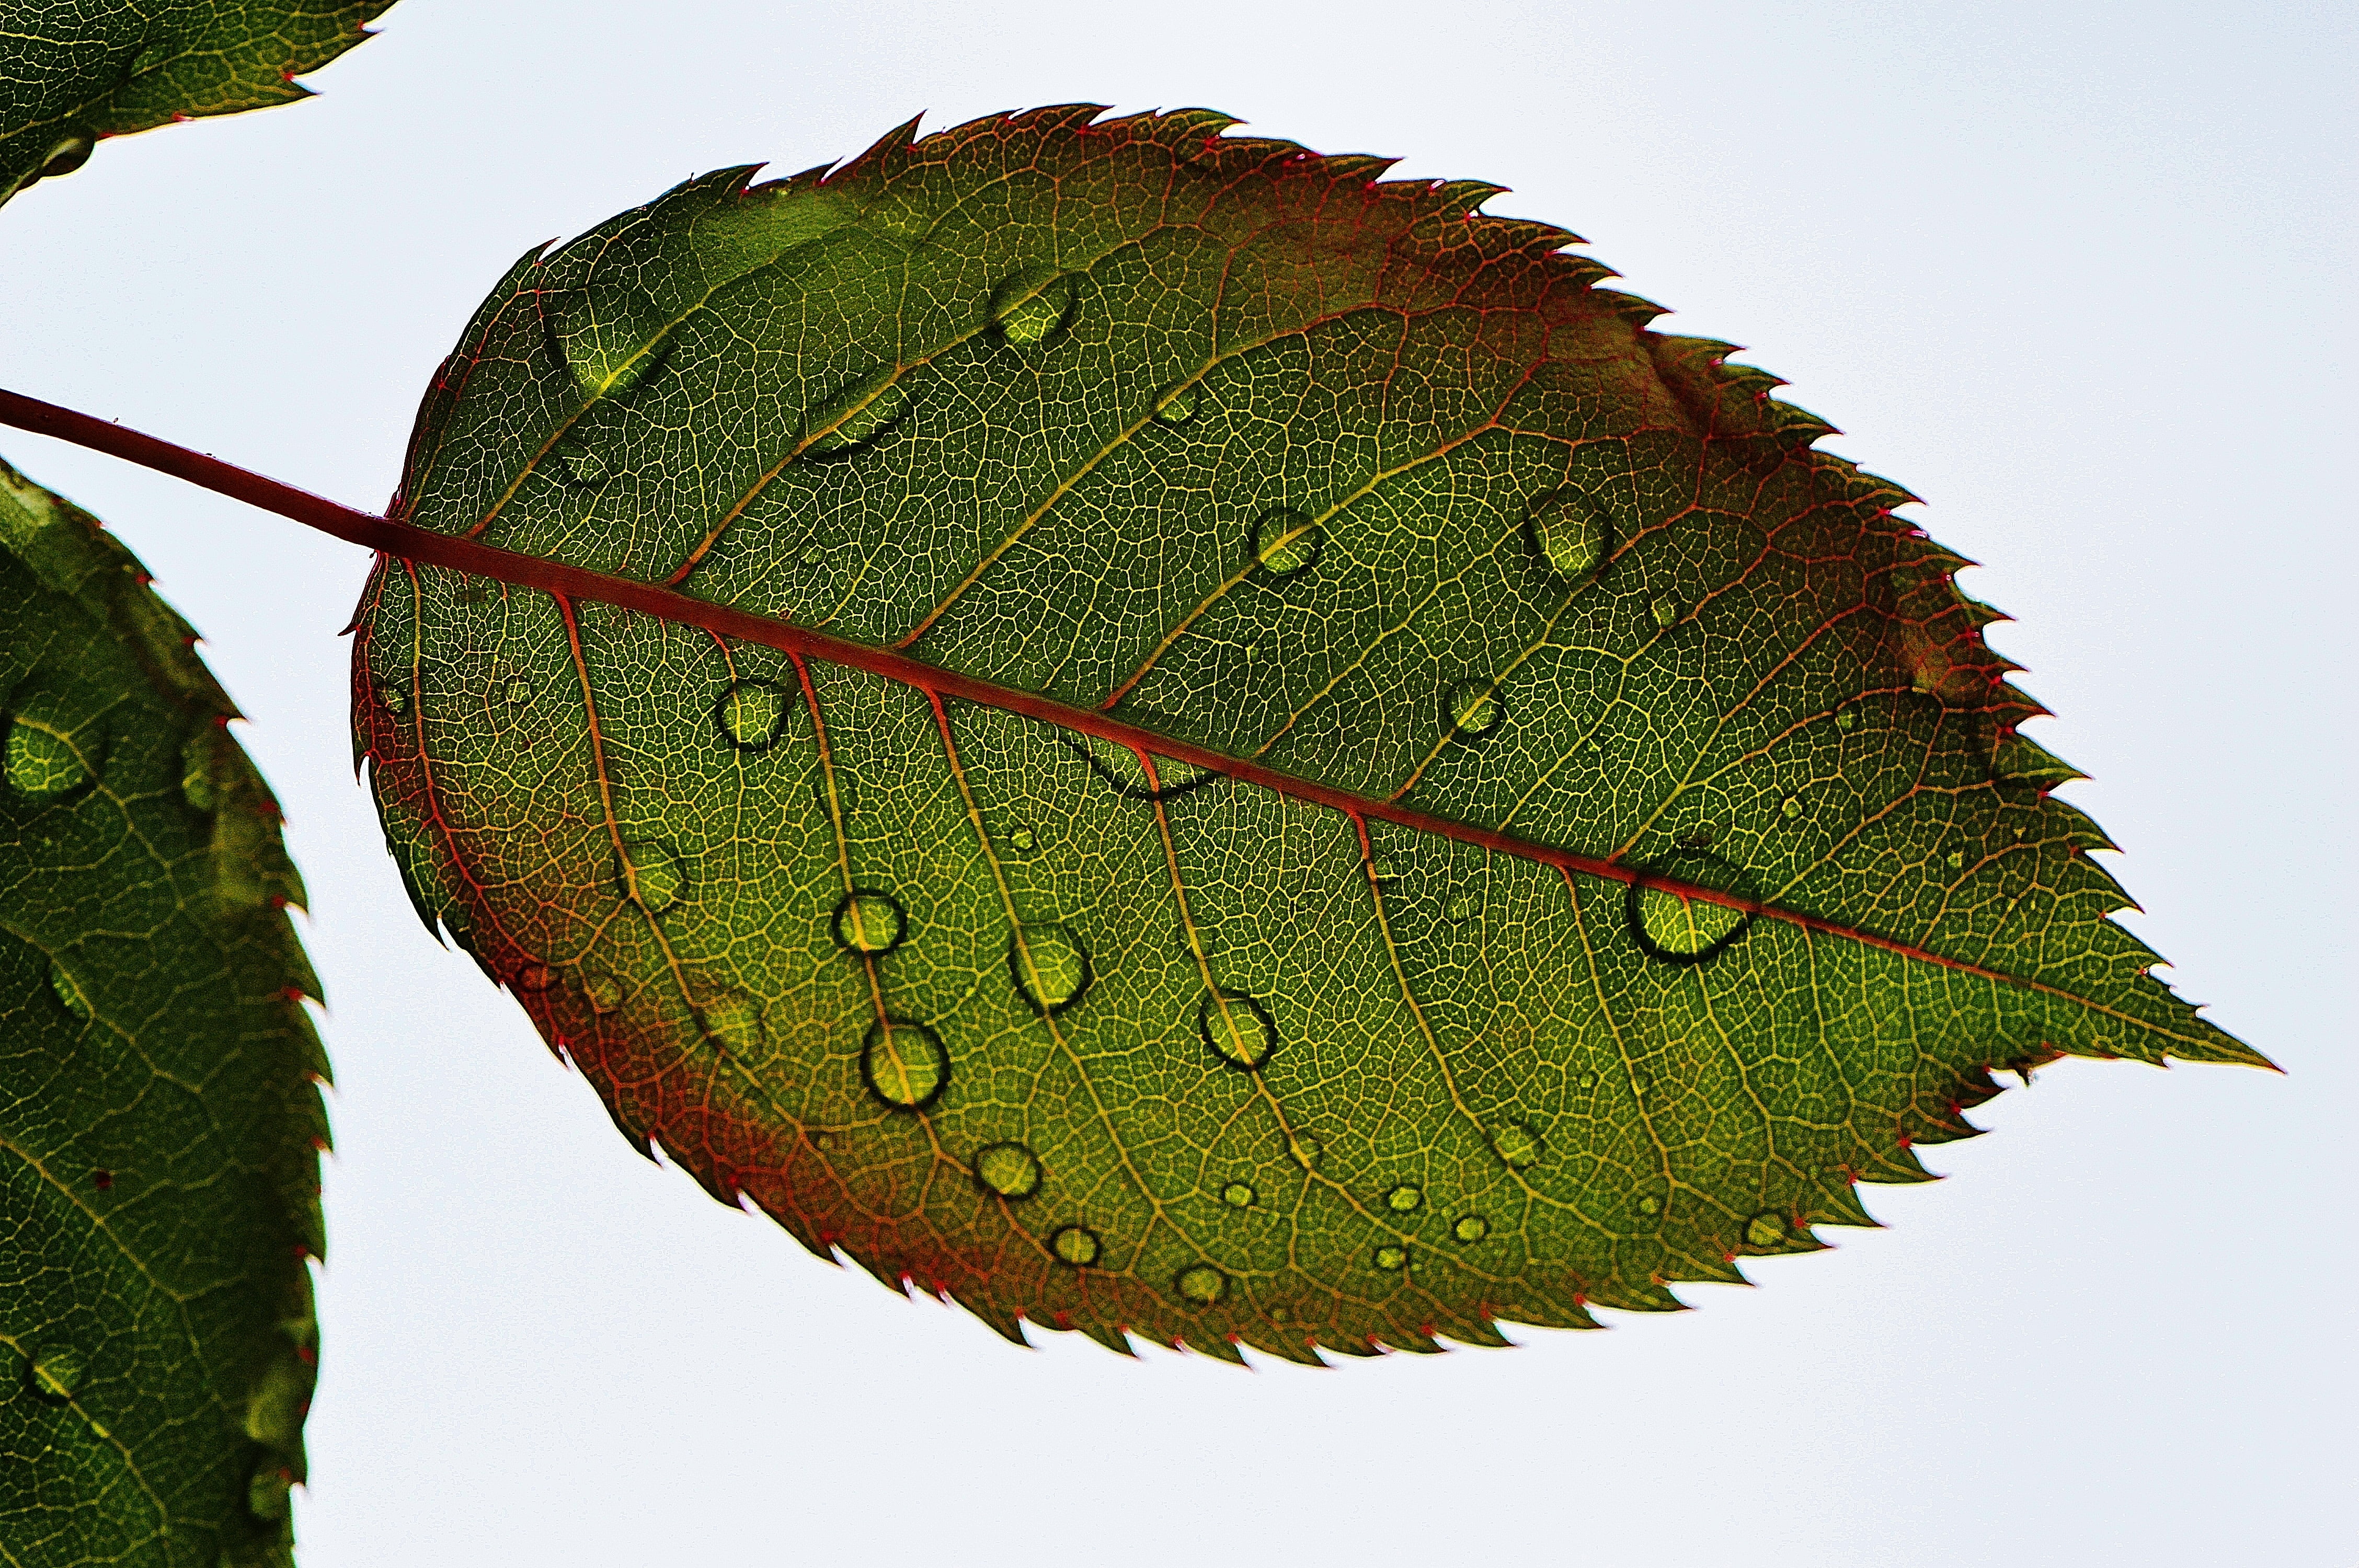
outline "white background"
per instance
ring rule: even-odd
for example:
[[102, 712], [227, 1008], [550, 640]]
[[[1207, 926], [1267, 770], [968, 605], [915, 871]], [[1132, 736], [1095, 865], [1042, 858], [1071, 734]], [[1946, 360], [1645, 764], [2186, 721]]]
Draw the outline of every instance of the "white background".
[[901, 1300], [634, 1155], [505, 997], [417, 927], [348, 766], [342, 641], [364, 555], [155, 476], [10, 432], [0, 450], [111, 520], [208, 637], [308, 874], [338, 1084], [312, 1483], [298, 1512], [306, 1564], [1208, 1563], [2347, 1565], [2359, 1561], [2359, 1377], [2354, 1377], [2354, 727], [2352, 12], [2330, 5], [903, 5], [402, 0], [375, 40], [312, 79], [318, 103], [122, 140], [0, 211], [0, 383], [147, 428], [364, 507], [390, 493], [416, 397], [479, 297], [527, 245], [578, 231], [699, 169], [766, 158], [782, 173], [845, 156], [918, 111], [936, 128], [997, 109], [1090, 98], [1128, 109], [1208, 103], [1322, 150], [1407, 154], [1404, 174], [1484, 177], [1515, 189], [1490, 206], [1571, 226], [1687, 331], [1733, 338], [1846, 433], [1829, 445], [1918, 490], [1935, 535], [1986, 563], [1965, 586], [2021, 618], [1994, 635], [2059, 717], [2033, 732], [2095, 776], [2070, 792], [2126, 847], [2117, 863], [2179, 987], [2289, 1072], [2068, 1063], [1981, 1113], [1993, 1137], [1929, 1152], [1950, 1182], [1869, 1195], [1889, 1230], [1839, 1234], [1840, 1253], [1748, 1265], [1763, 1289], [1691, 1288], [1699, 1312], [1439, 1357], [1249, 1372], [1150, 1348], [1135, 1363], [1078, 1341], [1016, 1350], [955, 1310]]

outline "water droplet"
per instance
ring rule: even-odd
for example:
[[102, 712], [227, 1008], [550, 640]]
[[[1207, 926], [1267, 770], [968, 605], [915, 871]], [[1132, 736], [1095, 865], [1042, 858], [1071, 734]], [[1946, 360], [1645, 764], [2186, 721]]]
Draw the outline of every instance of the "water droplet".
[[82, 1382], [85, 1372], [84, 1358], [73, 1346], [47, 1346], [37, 1348], [27, 1369], [27, 1387], [38, 1396], [52, 1403], [63, 1403], [71, 1399]]
[[64, 968], [52, 961], [49, 973], [49, 981], [54, 993], [71, 1014], [85, 1024], [92, 1019], [92, 1009], [86, 994], [79, 983]]
[[1661, 1207], [1661, 1200], [1652, 1193], [1639, 1196], [1636, 1202], [1636, 1207], [1639, 1213], [1645, 1216], [1652, 1217], [1658, 1214]]
[[1788, 796], [1783, 802], [1780, 808], [1784, 816], [1789, 820], [1799, 818], [1803, 814], [1805, 807], [1799, 796]]
[[859, 1064], [863, 1081], [878, 1098], [893, 1108], [914, 1111], [925, 1109], [938, 1098], [947, 1085], [951, 1070], [946, 1050], [936, 1033], [925, 1025], [903, 1019], [886, 1019], [871, 1025], [864, 1038]]
[[1220, 989], [1207, 992], [1199, 1006], [1200, 1034], [1223, 1063], [1242, 1070], [1256, 1071], [1268, 1061], [1277, 1044], [1274, 1022], [1262, 1002], [1244, 993]]
[[[1155, 759], [1155, 773], [1151, 781], [1139, 754], [1129, 747], [1090, 735], [1074, 748], [1089, 760], [1094, 771], [1126, 798], [1144, 800], [1166, 800], [1217, 779], [1220, 775], [1206, 768], [1158, 754]], [[1144, 722], [1155, 716], [1140, 714], [1137, 719]]]
[[1608, 533], [1605, 515], [1593, 502], [1571, 490], [1558, 490], [1540, 499], [1532, 506], [1526, 522], [1526, 538], [1546, 568], [1569, 588], [1586, 585], [1604, 558]]
[[1838, 711], [1835, 716], [1835, 722], [1840, 730], [1849, 731], [1854, 728], [1856, 721], [1854, 713], [1852, 709], [1846, 708]]
[[831, 932], [837, 944], [849, 951], [872, 957], [892, 952], [907, 936], [907, 914], [891, 895], [873, 889], [855, 889], [837, 903], [831, 919]]
[[555, 971], [547, 964], [532, 963], [524, 966], [517, 971], [512, 983], [513, 989], [518, 991], [537, 993], [549, 990], [555, 981]]
[[1305, 1172], [1315, 1172], [1322, 1162], [1325, 1151], [1323, 1142], [1315, 1136], [1306, 1133], [1288, 1133], [1288, 1152], [1290, 1159]]
[[397, 719], [405, 717], [410, 708], [410, 696], [407, 682], [385, 681], [377, 684], [376, 692], [379, 701], [387, 713]]
[[1068, 927], [1059, 924], [1027, 925], [1011, 934], [1007, 959], [1017, 990], [1030, 1005], [1044, 1015], [1059, 1013], [1077, 1002], [1094, 978], [1086, 950]]
[[1472, 1244], [1485, 1238], [1489, 1230], [1488, 1221], [1482, 1215], [1468, 1214], [1452, 1222], [1451, 1232], [1454, 1238], [1462, 1244]]
[[191, 741], [183, 750], [184, 770], [181, 784], [182, 795], [191, 809], [201, 814], [211, 815], [219, 806], [219, 794], [212, 777], [213, 758], [209, 742], [212, 737], [207, 733]]
[[1381, 882], [1398, 881], [1404, 873], [1400, 861], [1394, 856], [1379, 853], [1370, 858], [1367, 863], [1368, 873], [1372, 880]]
[[1789, 1233], [1790, 1223], [1785, 1216], [1770, 1211], [1764, 1211], [1756, 1215], [1746, 1223], [1745, 1238], [1749, 1245], [1765, 1249], [1777, 1246], [1785, 1242]]
[[94, 146], [94, 138], [85, 132], [74, 131], [65, 134], [55, 142], [40, 165], [37, 178], [52, 178], [71, 173], [83, 165], [91, 156]]
[[250, 1478], [246, 1499], [249, 1511], [256, 1519], [270, 1521], [286, 1519], [289, 1509], [289, 1493], [292, 1482], [291, 1470], [270, 1456], [266, 1456]]
[[1584, 1071], [1579, 1076], [1578, 1084], [1581, 1088], [1586, 1090], [1594, 1088], [1597, 1083], [1597, 1075], [1593, 1071]]
[[1962, 870], [1964, 863], [1964, 857], [1962, 850], [1951, 850], [1946, 858], [1947, 864], [1952, 870]]
[[987, 1145], [976, 1152], [974, 1166], [975, 1178], [985, 1190], [1012, 1201], [1029, 1197], [1038, 1191], [1043, 1181], [1043, 1168], [1036, 1154], [1025, 1145], [1010, 1141]]
[[1323, 546], [1323, 530], [1307, 514], [1295, 509], [1277, 508], [1264, 514], [1256, 523], [1253, 542], [1254, 561], [1262, 572], [1274, 579], [1287, 579], [1315, 565]]
[[1388, 1243], [1378, 1247], [1375, 1252], [1373, 1260], [1377, 1269], [1388, 1271], [1398, 1271], [1406, 1268], [1408, 1259], [1408, 1251], [1405, 1246]]
[[554, 358], [571, 376], [581, 392], [590, 397], [622, 396], [644, 384], [667, 362], [671, 351], [670, 322], [663, 319], [652, 300], [625, 288], [600, 287], [595, 291], [579, 288], [549, 292], [540, 296], [548, 341]]
[[1152, 416], [1156, 423], [1167, 426], [1180, 426], [1190, 422], [1196, 415], [1198, 405], [1198, 389], [1191, 384], [1182, 384], [1159, 392], [1155, 398]]
[[1068, 1225], [1054, 1232], [1050, 1238], [1050, 1249], [1057, 1260], [1070, 1267], [1080, 1268], [1095, 1264], [1102, 1251], [1101, 1241], [1096, 1233], [1080, 1225]]
[[582, 989], [593, 1012], [601, 1015], [612, 1013], [621, 1007], [624, 998], [624, 988], [618, 978], [610, 973], [596, 971], [584, 975], [582, 983]]
[[761, 1006], [753, 997], [742, 991], [731, 990], [720, 993], [700, 1009], [700, 1020], [706, 1037], [726, 1053], [737, 1055], [757, 1054], [766, 1039]]
[[1029, 827], [1018, 827], [1008, 835], [1008, 842], [1015, 850], [1028, 854], [1038, 847], [1038, 837]]
[[788, 705], [784, 688], [776, 683], [757, 678], [734, 681], [717, 700], [713, 713], [724, 740], [740, 752], [763, 752], [775, 744], [784, 730]]
[[649, 840], [625, 841], [617, 862], [616, 880], [624, 893], [651, 914], [670, 907], [678, 899], [686, 882], [685, 871], [679, 858], [668, 846]]
[[605, 458], [574, 436], [568, 434], [555, 441], [552, 451], [559, 475], [566, 483], [577, 488], [595, 488], [612, 476], [613, 469]]
[[1400, 1184], [1393, 1187], [1384, 1195], [1384, 1201], [1387, 1208], [1397, 1213], [1411, 1213], [1422, 1206], [1424, 1195], [1421, 1189], [1412, 1184]]
[[993, 290], [988, 306], [993, 331], [1003, 343], [1027, 347], [1045, 343], [1060, 333], [1071, 321], [1076, 296], [1074, 276], [1047, 265], [1034, 265], [1012, 274]]
[[1256, 1189], [1248, 1184], [1241, 1181], [1232, 1181], [1224, 1185], [1221, 1194], [1222, 1201], [1229, 1206], [1236, 1208], [1249, 1208], [1258, 1200]]
[[1444, 710], [1448, 723], [1457, 735], [1466, 737], [1483, 736], [1495, 729], [1503, 715], [1503, 708], [1492, 682], [1470, 679], [1456, 683], [1445, 693]]
[[807, 568], [818, 566], [824, 558], [826, 550], [820, 545], [814, 542], [802, 549], [797, 558], [799, 565]]
[[[1644, 869], [1629, 886], [1625, 899], [1625, 918], [1641, 949], [1653, 958], [1675, 964], [1698, 964], [1708, 960], [1733, 945], [1750, 928], [1752, 912], [1700, 895], [1702, 889], [1723, 891], [1741, 900], [1749, 896], [1744, 873], [1720, 858], [1703, 850], [1683, 850]], [[1664, 885], [1658, 876], [1689, 884], [1685, 890]]]
[[19, 794], [37, 799], [54, 797], [78, 787], [89, 779], [89, 772], [75, 747], [51, 730], [17, 716], [11, 724], [6, 744], [5, 771], [9, 784]]
[[1682, 611], [1677, 600], [1668, 597], [1658, 597], [1652, 600], [1649, 607], [1651, 615], [1658, 627], [1668, 629], [1678, 622]]
[[1445, 905], [1444, 918], [1451, 923], [1462, 923], [1473, 916], [1477, 907], [1475, 900], [1469, 894], [1460, 893], [1452, 896]]
[[1489, 1139], [1494, 1152], [1505, 1164], [1514, 1169], [1526, 1169], [1537, 1163], [1543, 1152], [1542, 1139], [1532, 1128], [1521, 1122], [1506, 1122], [1492, 1130]]
[[1184, 1299], [1200, 1309], [1215, 1305], [1225, 1294], [1228, 1284], [1227, 1277], [1218, 1269], [1209, 1264], [1200, 1263], [1180, 1270], [1175, 1278], [1176, 1290]]
[[505, 682], [503, 692], [506, 702], [512, 707], [522, 707], [530, 703], [533, 694], [533, 685], [527, 678], [520, 676], [511, 676]]
[[805, 458], [819, 460], [848, 457], [874, 447], [901, 424], [915, 405], [908, 387], [893, 377], [896, 373], [889, 367], [849, 384], [810, 414], [806, 427], [820, 432], [802, 451]]

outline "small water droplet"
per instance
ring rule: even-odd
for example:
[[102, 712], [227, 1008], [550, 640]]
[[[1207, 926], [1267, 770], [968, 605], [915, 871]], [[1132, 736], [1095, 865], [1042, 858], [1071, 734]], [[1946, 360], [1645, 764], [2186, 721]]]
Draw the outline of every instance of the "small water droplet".
[[582, 989], [593, 1012], [602, 1015], [612, 1013], [621, 1007], [624, 998], [624, 988], [617, 976], [603, 971], [586, 973], [582, 981]]
[[67, 133], [55, 141], [41, 164], [36, 178], [52, 178], [71, 173], [83, 165], [91, 156], [94, 146], [94, 138], [87, 133], [74, 131]]
[[613, 469], [606, 458], [570, 433], [554, 442], [552, 452], [559, 476], [563, 481], [576, 488], [596, 488], [612, 476]]
[[1388, 1271], [1398, 1271], [1406, 1268], [1408, 1260], [1408, 1252], [1407, 1247], [1397, 1244], [1388, 1243], [1380, 1246], [1375, 1250], [1373, 1261], [1377, 1269]]
[[701, 1023], [706, 1037], [725, 1053], [747, 1057], [757, 1054], [766, 1038], [761, 1005], [755, 998], [744, 992], [732, 989], [717, 994], [700, 1010]]
[[63, 968], [52, 961], [49, 972], [49, 981], [54, 993], [71, 1014], [85, 1024], [92, 1019], [92, 1009], [86, 994], [77, 980]]
[[947, 1084], [951, 1070], [946, 1050], [932, 1029], [907, 1019], [886, 1019], [872, 1024], [865, 1034], [859, 1065], [864, 1082], [878, 1098], [896, 1110], [924, 1110], [939, 1098]]
[[204, 815], [211, 815], [219, 806], [219, 794], [212, 777], [213, 759], [209, 742], [212, 738], [209, 733], [191, 741], [183, 750], [184, 770], [181, 784], [183, 797], [192, 810]]
[[1242, 1181], [1232, 1181], [1224, 1185], [1221, 1194], [1222, 1201], [1229, 1206], [1236, 1208], [1250, 1208], [1256, 1201], [1257, 1194], [1253, 1186]]
[[507, 704], [512, 707], [524, 707], [531, 701], [534, 690], [532, 683], [524, 676], [511, 676], [504, 683], [503, 695]]
[[1505, 1122], [1490, 1131], [1489, 1140], [1494, 1152], [1505, 1164], [1514, 1169], [1526, 1169], [1538, 1162], [1543, 1152], [1542, 1140], [1533, 1129], [1522, 1122]]
[[1077, 1002], [1094, 979], [1086, 949], [1068, 927], [1058, 924], [1027, 925], [1011, 934], [1008, 949], [1008, 964], [1018, 992], [1037, 1011], [1047, 1016], [1060, 1012]]
[[1481, 1215], [1468, 1214], [1452, 1222], [1451, 1232], [1454, 1238], [1462, 1244], [1472, 1244], [1485, 1238], [1489, 1230], [1487, 1219]]
[[410, 695], [407, 683], [399, 681], [386, 681], [378, 683], [375, 689], [379, 701], [387, 713], [397, 719], [407, 716], [410, 707]]
[[1560, 489], [1543, 497], [1532, 506], [1526, 522], [1527, 540], [1546, 568], [1566, 586], [1577, 588], [1588, 583], [1604, 558], [1608, 533], [1605, 516], [1593, 502], [1569, 489]]
[[66, 739], [46, 726], [38, 725], [20, 716], [12, 720], [6, 744], [5, 771], [8, 783], [17, 793], [36, 800], [61, 795], [85, 783], [90, 775], [81, 754]]
[[1277, 1044], [1274, 1022], [1262, 1002], [1242, 992], [1220, 989], [1207, 992], [1199, 1006], [1200, 1035], [1223, 1063], [1243, 1071], [1256, 1071], [1268, 1061]]
[[1658, 597], [1652, 600], [1649, 607], [1651, 615], [1658, 627], [1668, 629], [1679, 621], [1682, 610], [1678, 600], [1669, 597]]
[[1846, 708], [1838, 711], [1835, 716], [1835, 722], [1840, 730], [1849, 731], [1854, 728], [1856, 721], [1854, 713], [1852, 709]]
[[1071, 321], [1076, 297], [1075, 278], [1049, 265], [1034, 265], [1011, 274], [993, 290], [988, 306], [993, 332], [1004, 343], [1019, 346], [1044, 344], [1060, 332]]
[[1784, 816], [1790, 820], [1799, 818], [1803, 814], [1805, 807], [1799, 796], [1788, 796], [1783, 802], [1780, 808]]
[[1323, 1142], [1315, 1136], [1306, 1133], [1289, 1133], [1288, 1143], [1288, 1154], [1294, 1162], [1306, 1172], [1316, 1172], [1323, 1160], [1325, 1150]]
[[1578, 1082], [1580, 1088], [1586, 1090], [1594, 1088], [1598, 1081], [1596, 1074], [1593, 1071], [1584, 1071], [1579, 1076]]
[[1050, 1249], [1057, 1260], [1070, 1267], [1080, 1268], [1095, 1264], [1102, 1251], [1101, 1241], [1096, 1233], [1081, 1225], [1068, 1225], [1055, 1231], [1050, 1238]]
[[1645, 1216], [1652, 1217], [1658, 1214], [1661, 1207], [1661, 1200], [1652, 1193], [1639, 1196], [1636, 1202], [1636, 1207], [1639, 1213]]
[[650, 914], [660, 913], [677, 902], [686, 883], [685, 871], [677, 854], [665, 844], [644, 840], [625, 841], [616, 865], [616, 881], [624, 893]]
[[1461, 892], [1451, 897], [1444, 908], [1444, 918], [1451, 923], [1462, 923], [1471, 918], [1476, 912], [1476, 902], [1471, 895]]
[[1036, 1194], [1045, 1178], [1041, 1163], [1033, 1151], [1020, 1142], [1004, 1141], [987, 1145], [977, 1152], [973, 1167], [976, 1179], [984, 1189], [1010, 1201], [1021, 1200]]
[[1756, 1215], [1746, 1224], [1745, 1239], [1751, 1246], [1767, 1249], [1785, 1243], [1790, 1229], [1790, 1223], [1786, 1216], [1769, 1210]]
[[1398, 1184], [1388, 1190], [1383, 1196], [1386, 1207], [1397, 1213], [1409, 1213], [1419, 1208], [1424, 1201], [1424, 1195], [1419, 1187], [1410, 1184]]
[[1180, 1270], [1175, 1277], [1175, 1288], [1182, 1297], [1199, 1308], [1210, 1307], [1220, 1302], [1227, 1291], [1228, 1280], [1222, 1271], [1210, 1264], [1199, 1263]]
[[1156, 423], [1167, 426], [1180, 426], [1190, 422], [1196, 415], [1199, 398], [1197, 387], [1191, 384], [1182, 384], [1159, 392], [1155, 398], [1152, 416]]
[[1450, 687], [1443, 697], [1446, 720], [1454, 732], [1462, 737], [1478, 737], [1488, 733], [1495, 728], [1503, 715], [1503, 707], [1493, 684], [1487, 681], [1469, 679], [1459, 682]]
[[893, 378], [895, 372], [888, 367], [848, 384], [809, 415], [807, 427], [820, 432], [803, 450], [804, 458], [816, 460], [850, 457], [875, 446], [901, 424], [915, 405], [908, 387]]
[[1964, 857], [1962, 850], [1951, 850], [1946, 858], [1946, 862], [1951, 870], [1962, 870], [1964, 864]]
[[1399, 860], [1392, 855], [1380, 853], [1370, 858], [1366, 863], [1370, 879], [1380, 882], [1398, 881], [1404, 873]]
[[762, 752], [774, 745], [783, 732], [788, 711], [787, 693], [779, 684], [761, 679], [743, 679], [731, 684], [717, 700], [713, 714], [725, 741], [741, 752]]
[[1256, 523], [1252, 547], [1256, 565], [1269, 578], [1288, 579], [1315, 565], [1323, 546], [1323, 530], [1306, 514], [1291, 508], [1277, 508], [1264, 514]]
[[[1745, 897], [1745, 876], [1733, 866], [1705, 850], [1685, 850], [1643, 869], [1625, 896], [1625, 920], [1643, 951], [1659, 960], [1675, 964], [1701, 964], [1729, 947], [1750, 928], [1752, 912], [1700, 895], [1701, 889], [1735, 890], [1735, 897]], [[1690, 884], [1692, 891], [1663, 885], [1658, 875]]]
[[1038, 838], [1033, 829], [1028, 827], [1018, 827], [1008, 835], [1008, 842], [1015, 850], [1028, 854], [1038, 847]]
[[555, 972], [548, 964], [531, 963], [524, 966], [517, 971], [512, 983], [514, 989], [524, 992], [542, 992], [550, 989], [555, 979]]
[[62, 1404], [72, 1398], [82, 1382], [85, 1372], [85, 1361], [79, 1350], [70, 1346], [47, 1346], [37, 1348], [27, 1369], [27, 1383], [31, 1391], [48, 1402]]
[[894, 951], [907, 937], [908, 925], [905, 912], [890, 894], [873, 889], [855, 889], [838, 903], [831, 917], [831, 934], [839, 946], [851, 952], [877, 957]]

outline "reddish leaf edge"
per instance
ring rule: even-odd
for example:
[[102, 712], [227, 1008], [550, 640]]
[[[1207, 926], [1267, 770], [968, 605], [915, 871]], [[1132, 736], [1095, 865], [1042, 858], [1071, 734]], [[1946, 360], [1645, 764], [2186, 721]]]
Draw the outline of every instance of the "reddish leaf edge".
[[[0, 388], [0, 423], [80, 445], [186, 481], [379, 553], [548, 593], [560, 600], [605, 603], [805, 657], [856, 668], [928, 693], [1007, 711], [1130, 749], [1153, 778], [1158, 755], [1339, 811], [1353, 820], [1364, 847], [1369, 818], [1549, 866], [1569, 881], [1581, 875], [1625, 885], [1641, 881], [1676, 895], [1852, 942], [1984, 980], [2068, 1000], [2142, 1028], [2148, 1026], [2067, 989], [1951, 957], [1823, 917], [1436, 816], [1311, 781], [1136, 727], [1106, 714], [940, 668], [905, 654], [680, 593], [656, 584], [601, 573], [421, 528], [353, 508], [121, 425]], [[2239, 1043], [2242, 1064], [2281, 1072], [2267, 1056]], [[2225, 1054], [2214, 1047], [2200, 1059], [2218, 1061]]]

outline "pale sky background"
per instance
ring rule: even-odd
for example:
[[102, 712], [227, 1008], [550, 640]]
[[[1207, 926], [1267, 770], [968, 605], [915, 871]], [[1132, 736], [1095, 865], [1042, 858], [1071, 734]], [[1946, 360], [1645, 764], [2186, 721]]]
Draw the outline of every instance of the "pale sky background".
[[719, 165], [769, 159], [781, 174], [848, 155], [920, 110], [929, 128], [1043, 102], [1214, 106], [1321, 150], [1403, 154], [1407, 175], [1482, 177], [1514, 188], [1490, 208], [1565, 223], [1685, 330], [1734, 339], [1846, 433], [1828, 444], [1925, 495], [1924, 525], [1984, 566], [1964, 586], [2020, 619], [1993, 637], [2059, 716], [2032, 732], [2094, 776], [2070, 791], [2126, 849], [2115, 861], [2180, 989], [2289, 1071], [2065, 1063], [1979, 1113], [1992, 1137], [1928, 1152], [1946, 1183], [1867, 1193], [1888, 1230], [1836, 1234], [1840, 1252], [1747, 1264], [1761, 1288], [1689, 1287], [1699, 1312], [1437, 1357], [1247, 1372], [1154, 1348], [1135, 1363], [1074, 1339], [1016, 1350], [955, 1309], [900, 1299], [635, 1155], [506, 998], [418, 928], [348, 765], [342, 625], [367, 563], [363, 553], [155, 476], [8, 431], [0, 451], [109, 519], [200, 628], [291, 820], [337, 1073], [312, 1483], [297, 1513], [306, 1567], [685, 1563], [1774, 1565], [1812, 1568], [2359, 1563], [2354, 861], [2354, 13], [2347, 5], [1310, 5], [1275, 0], [1126, 5], [401, 0], [375, 40], [314, 78], [315, 103], [124, 139], [0, 211], [0, 384], [143, 427], [367, 508], [390, 493], [416, 399], [474, 305], [515, 256]]

